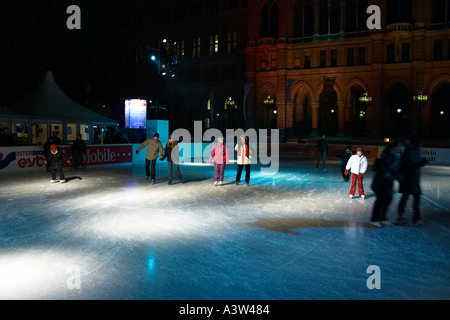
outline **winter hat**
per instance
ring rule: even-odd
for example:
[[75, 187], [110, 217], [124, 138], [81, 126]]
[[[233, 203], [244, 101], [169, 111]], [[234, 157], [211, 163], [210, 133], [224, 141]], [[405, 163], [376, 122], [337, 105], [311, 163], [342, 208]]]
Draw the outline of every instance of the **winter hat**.
[[52, 151], [56, 151], [57, 149], [56, 145], [54, 144], [53, 143], [50, 147], [51, 152]]
[[153, 137], [155, 137], [159, 138], [160, 134], [159, 136], [159, 133], [155, 133]]

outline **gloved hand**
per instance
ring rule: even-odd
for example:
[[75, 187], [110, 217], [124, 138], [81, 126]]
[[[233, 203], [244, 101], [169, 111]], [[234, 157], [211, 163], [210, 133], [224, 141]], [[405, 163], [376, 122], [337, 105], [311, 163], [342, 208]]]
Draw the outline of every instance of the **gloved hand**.
[[139, 150], [136, 150], [136, 154], [140, 153], [139, 152]]
[[349, 174], [349, 170], [345, 170], [344, 174], [347, 175]]

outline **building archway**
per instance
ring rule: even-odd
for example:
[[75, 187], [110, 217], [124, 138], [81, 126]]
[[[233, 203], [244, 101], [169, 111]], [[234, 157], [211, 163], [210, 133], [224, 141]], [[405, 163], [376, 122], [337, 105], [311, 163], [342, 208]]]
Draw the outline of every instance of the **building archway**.
[[450, 139], [450, 133], [448, 129], [448, 125], [450, 122], [450, 83], [447, 82], [442, 84], [433, 91], [432, 95], [430, 113], [430, 137], [437, 139]]
[[367, 121], [367, 115], [368, 103], [361, 101], [360, 99], [366, 91], [362, 86], [358, 84], [354, 84], [349, 90], [346, 97], [345, 116], [345, 127], [344, 131], [347, 136], [353, 136], [358, 137], [367, 136], [368, 132]]
[[318, 131], [319, 135], [324, 134], [328, 136], [337, 136], [339, 132], [339, 114], [338, 99], [338, 95], [335, 88], [330, 96], [328, 106], [324, 102], [324, 92], [321, 93], [320, 98], [320, 102], [318, 112]]
[[408, 137], [410, 133], [410, 126], [409, 124], [411, 115], [410, 104], [410, 92], [404, 85], [400, 83], [395, 83], [387, 92], [386, 107], [385, 111], [386, 119], [387, 134], [391, 137], [402, 138]]
[[293, 131], [294, 135], [301, 136], [309, 136], [312, 132], [312, 116], [311, 95], [310, 91], [305, 86], [301, 86], [300, 88], [296, 90], [294, 97], [293, 116]]

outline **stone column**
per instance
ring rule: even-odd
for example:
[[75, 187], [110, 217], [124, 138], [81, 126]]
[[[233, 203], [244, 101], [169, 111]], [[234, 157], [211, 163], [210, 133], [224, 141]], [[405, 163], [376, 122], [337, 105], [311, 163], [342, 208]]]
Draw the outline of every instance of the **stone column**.
[[312, 131], [311, 136], [318, 136], [319, 134], [318, 130], [319, 114], [319, 108], [320, 102], [318, 101], [313, 101], [311, 102], [312, 114]]

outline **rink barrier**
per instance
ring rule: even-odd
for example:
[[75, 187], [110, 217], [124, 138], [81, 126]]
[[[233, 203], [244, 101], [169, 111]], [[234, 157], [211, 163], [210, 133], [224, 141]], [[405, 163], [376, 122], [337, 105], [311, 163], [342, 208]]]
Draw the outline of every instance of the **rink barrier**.
[[[146, 152], [143, 150], [137, 155], [136, 150], [141, 144], [125, 144], [123, 145], [88, 145], [86, 154], [84, 156], [85, 161], [83, 165], [88, 166], [109, 165], [123, 163], [131, 163], [134, 165], [144, 165]], [[0, 173], [13, 172], [22, 172], [33, 170], [45, 169], [44, 156], [42, 146], [17, 146], [15, 147], [0, 147]], [[209, 143], [181, 143], [185, 151], [180, 153], [180, 164], [201, 163], [207, 163], [212, 149], [213, 144]], [[280, 156], [296, 156], [300, 157], [313, 158], [317, 157], [317, 146], [313, 144], [280, 144], [279, 152]], [[450, 165], [450, 149], [438, 148], [421, 148], [422, 156], [427, 159], [429, 165]], [[368, 159], [374, 159], [378, 157], [384, 149], [384, 147], [374, 146], [363, 146], [364, 153]], [[338, 155], [345, 149], [346, 145], [329, 145], [329, 158], [338, 158]], [[259, 145], [257, 146], [251, 146], [258, 152], [265, 152], [270, 156], [270, 148], [266, 145]], [[228, 145], [230, 152], [230, 163], [234, 163], [236, 159], [236, 153], [233, 145]], [[73, 160], [71, 146], [61, 146], [61, 148], [66, 154], [71, 161]], [[166, 166], [157, 165], [166, 173]], [[66, 163], [66, 167], [70, 166]]]

